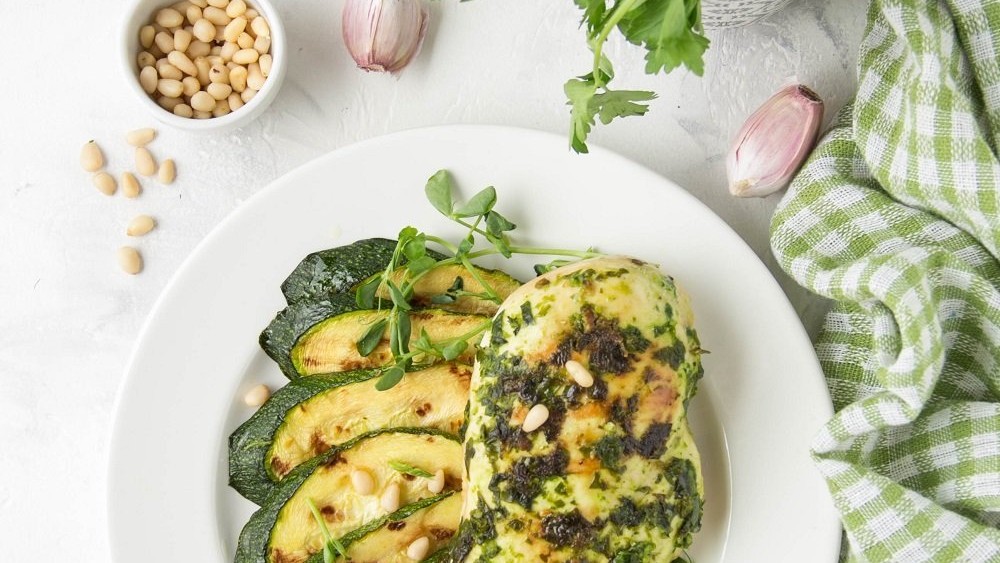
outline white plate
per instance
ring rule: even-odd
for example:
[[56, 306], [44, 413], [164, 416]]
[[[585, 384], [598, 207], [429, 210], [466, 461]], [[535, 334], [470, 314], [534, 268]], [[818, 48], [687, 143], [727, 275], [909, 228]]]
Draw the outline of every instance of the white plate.
[[[290, 173], [241, 206], [200, 245], [166, 288], [139, 338], [119, 396], [109, 464], [109, 530], [114, 561], [121, 563], [231, 562], [238, 532], [254, 507], [227, 487], [226, 451], [228, 434], [252, 413], [240, 400], [246, 390], [261, 381], [277, 386], [284, 382], [276, 366], [257, 348], [257, 336], [284, 303], [278, 285], [306, 253], [368, 237], [393, 237], [405, 224], [455, 237], [460, 234], [424, 200], [423, 181], [439, 168], [450, 168], [466, 197], [487, 184], [498, 187], [498, 209], [517, 223], [518, 241], [567, 248], [598, 247], [601, 251], [633, 255], [660, 265], [690, 291], [702, 345], [712, 353], [705, 358], [706, 376], [692, 405], [692, 425], [704, 459], [706, 506], [703, 527], [690, 551], [697, 563], [766, 561], [809, 562], [834, 561], [839, 550], [839, 525], [825, 487], [811, 463], [807, 445], [832, 411], [813, 349], [791, 306], [765, 267], [735, 233], [697, 200], [667, 180], [615, 154], [600, 149], [585, 157], [570, 153], [563, 138], [544, 133], [496, 127], [462, 126], [408, 131], [343, 148]], [[513, 273], [528, 278], [532, 260], [517, 260]]]

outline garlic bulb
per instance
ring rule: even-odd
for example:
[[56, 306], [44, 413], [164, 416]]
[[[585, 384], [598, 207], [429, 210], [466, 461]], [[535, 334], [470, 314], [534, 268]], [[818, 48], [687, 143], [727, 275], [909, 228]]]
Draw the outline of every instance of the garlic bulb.
[[774, 95], [749, 117], [737, 135], [727, 158], [727, 170], [730, 192], [737, 197], [763, 197], [786, 187], [811, 151], [816, 142], [824, 110], [823, 102], [815, 92], [802, 85], [795, 84], [785, 87]]
[[346, 0], [343, 11], [342, 28], [345, 44], [359, 68], [369, 71], [396, 73], [404, 68], [418, 53], [426, 32], [429, 14], [422, 0]]

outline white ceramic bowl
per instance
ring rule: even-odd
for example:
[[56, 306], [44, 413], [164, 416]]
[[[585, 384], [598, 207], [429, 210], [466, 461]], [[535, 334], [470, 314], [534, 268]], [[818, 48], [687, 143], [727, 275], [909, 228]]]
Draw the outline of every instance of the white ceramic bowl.
[[748, 25], [777, 11], [786, 6], [792, 0], [702, 0], [702, 17], [703, 25], [707, 28], [714, 29], [736, 27]]
[[197, 119], [180, 117], [161, 107], [143, 90], [139, 82], [136, 59], [141, 50], [139, 42], [139, 29], [153, 21], [156, 11], [176, 3], [169, 0], [132, 0], [126, 12], [120, 35], [120, 63], [127, 87], [134, 92], [139, 102], [149, 110], [155, 118], [165, 124], [189, 131], [218, 132], [244, 126], [263, 113], [277, 95], [285, 75], [287, 67], [287, 44], [285, 32], [277, 11], [269, 0], [247, 0], [247, 5], [257, 10], [269, 23], [271, 34], [272, 69], [262, 89], [244, 106], [224, 116], [207, 119]]

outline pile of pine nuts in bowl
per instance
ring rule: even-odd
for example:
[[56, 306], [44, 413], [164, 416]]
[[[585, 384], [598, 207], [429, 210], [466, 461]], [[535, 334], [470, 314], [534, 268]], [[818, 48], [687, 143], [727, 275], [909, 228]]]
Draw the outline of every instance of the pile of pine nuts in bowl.
[[286, 50], [284, 32], [276, 12], [268, 0], [185, 0], [168, 4], [161, 0], [136, 0], [123, 25], [123, 62], [127, 81], [143, 102], [160, 121], [184, 129], [217, 131], [244, 125], [263, 112], [276, 95], [284, 75]]

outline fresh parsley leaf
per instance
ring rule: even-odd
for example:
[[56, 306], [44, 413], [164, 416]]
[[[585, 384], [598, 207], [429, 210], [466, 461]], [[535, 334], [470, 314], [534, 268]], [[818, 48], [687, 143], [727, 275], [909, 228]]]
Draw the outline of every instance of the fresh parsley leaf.
[[392, 281], [388, 281], [387, 285], [389, 289], [391, 299], [394, 306], [404, 311], [408, 311], [411, 310], [411, 306], [408, 301], [403, 291]]
[[359, 307], [366, 309], [372, 309], [375, 305], [375, 297], [382, 280], [380, 276], [376, 276], [363, 283], [356, 291], [356, 302]]
[[453, 210], [453, 202], [452, 197], [453, 187], [450, 175], [447, 170], [439, 170], [433, 175], [428, 180], [425, 187], [425, 193], [432, 206], [445, 216], [450, 216]]
[[400, 382], [405, 373], [404, 369], [398, 365], [387, 369], [376, 383], [376, 390], [383, 391], [390, 389]]
[[400, 473], [416, 477], [427, 478], [433, 478], [433, 474], [425, 470], [402, 461], [393, 460], [388, 462], [391, 468]]
[[476, 194], [465, 204], [454, 211], [454, 216], [459, 218], [472, 217], [484, 215], [490, 211], [496, 203], [497, 199], [495, 188], [491, 186], [482, 190]]
[[406, 267], [409, 272], [414, 275], [420, 274], [433, 268], [438, 262], [429, 256], [423, 256], [407, 263]]
[[506, 232], [516, 229], [516, 225], [510, 221], [498, 212], [492, 210], [486, 214], [487, 231], [495, 236], [499, 236]]

